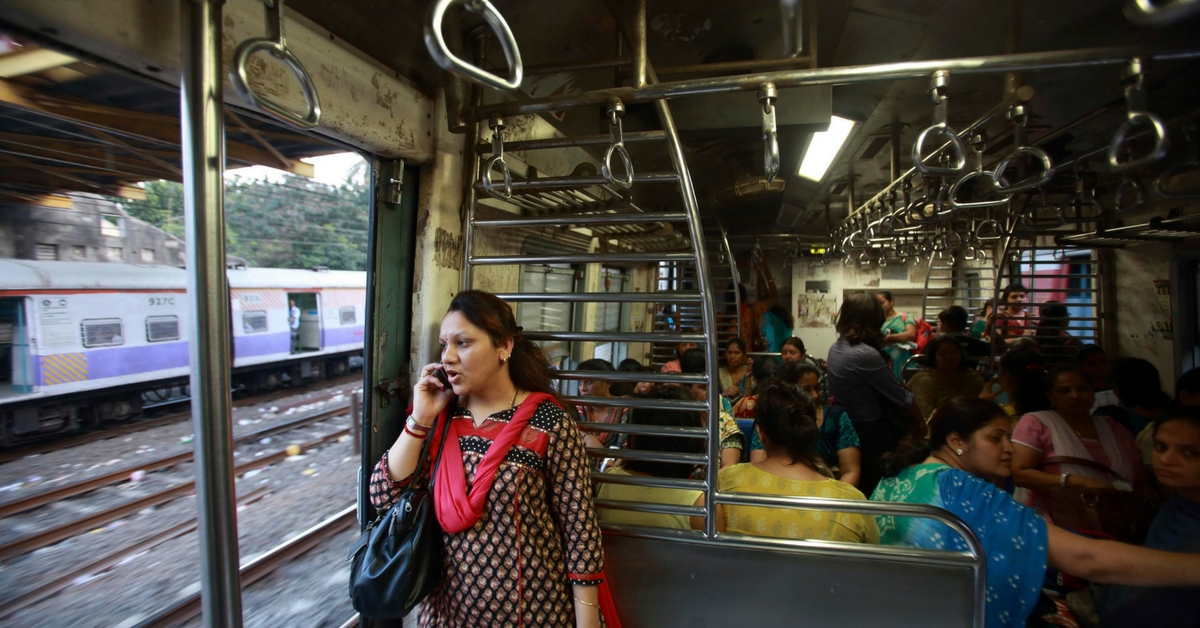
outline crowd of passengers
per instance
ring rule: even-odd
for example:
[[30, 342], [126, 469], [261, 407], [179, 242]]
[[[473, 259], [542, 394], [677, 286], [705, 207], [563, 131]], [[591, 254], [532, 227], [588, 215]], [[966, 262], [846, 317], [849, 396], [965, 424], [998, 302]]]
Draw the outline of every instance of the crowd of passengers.
[[[1023, 288], [1010, 285], [999, 312], [986, 307], [973, 325], [963, 307], [947, 307], [919, 356], [916, 320], [895, 311], [892, 294], [859, 292], [846, 297], [836, 320], [838, 337], [824, 362], [811, 357], [797, 336], [782, 341], [776, 357], [751, 358], [747, 341], [729, 340], [720, 374], [718, 490], [728, 492], [924, 504], [951, 511], [974, 531], [987, 556], [987, 626], [1059, 625], [1138, 626], [1200, 626], [1200, 392], [1200, 371], [1187, 372], [1177, 383], [1174, 401], [1162, 391], [1157, 371], [1148, 361], [1125, 357], [1112, 366], [1103, 350], [1066, 336], [1066, 315], [1043, 303], [1039, 324], [1050, 320], [1048, 332], [1025, 316]], [[667, 401], [707, 400], [707, 386], [616, 382], [604, 373], [649, 371], [636, 361], [587, 360], [577, 368], [597, 375], [579, 382], [579, 395], [597, 402], [566, 405], [551, 386], [546, 358], [521, 332], [507, 303], [471, 290], [457, 296], [442, 324], [442, 361], [424, 367], [405, 432], [384, 456], [372, 476], [372, 503], [386, 509], [412, 475], [425, 437], [464, 463], [437, 468], [434, 503], [448, 549], [444, 582], [422, 606], [422, 627], [540, 617], [537, 625], [596, 626], [607, 597], [603, 592], [603, 555], [596, 522], [701, 530], [703, 517], [593, 507], [592, 499], [703, 507], [704, 491], [633, 483], [627, 478], [703, 479], [704, 465], [602, 455], [607, 448], [704, 455], [705, 439], [646, 430], [603, 429], [599, 424], [705, 429], [708, 414], [690, 409], [647, 409], [607, 405], [605, 397], [636, 397]], [[715, 513], [718, 531], [769, 537], [966, 551], [967, 543], [946, 525], [931, 519], [719, 504]], [[1090, 491], [1093, 499], [1117, 492], [1138, 496], [1146, 507], [1121, 519], [1083, 527], [1055, 507], [1064, 490]], [[661, 371], [706, 375], [705, 351], [683, 344]], [[1137, 537], [1123, 526], [1140, 514], [1149, 526]], [[994, 352], [1000, 356], [991, 380], [979, 374]], [[522, 556], [538, 557], [537, 576], [522, 571]], [[438, 368], [449, 374], [450, 388], [432, 376]]]

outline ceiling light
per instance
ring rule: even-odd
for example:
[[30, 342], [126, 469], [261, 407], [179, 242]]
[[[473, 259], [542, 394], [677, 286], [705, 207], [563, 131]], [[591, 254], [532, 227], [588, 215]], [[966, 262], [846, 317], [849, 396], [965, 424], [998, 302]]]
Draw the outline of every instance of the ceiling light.
[[799, 176], [817, 182], [822, 180], [842, 148], [855, 124], [854, 121], [832, 115], [828, 131], [813, 134], [798, 172]]

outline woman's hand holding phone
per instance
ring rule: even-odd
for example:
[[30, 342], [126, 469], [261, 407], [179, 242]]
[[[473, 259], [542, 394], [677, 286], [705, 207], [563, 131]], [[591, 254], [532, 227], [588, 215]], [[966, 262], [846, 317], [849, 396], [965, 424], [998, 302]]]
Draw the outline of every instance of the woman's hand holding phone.
[[413, 389], [413, 409], [412, 414], [415, 420], [423, 425], [432, 426], [437, 416], [448, 404], [453, 394], [452, 388], [440, 362], [424, 365], [421, 372], [421, 377]]

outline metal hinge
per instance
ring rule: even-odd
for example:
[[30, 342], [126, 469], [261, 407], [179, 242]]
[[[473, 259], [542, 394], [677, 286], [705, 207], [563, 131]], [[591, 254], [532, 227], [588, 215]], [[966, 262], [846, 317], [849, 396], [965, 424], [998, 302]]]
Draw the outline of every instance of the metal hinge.
[[406, 378], [398, 377], [381, 381], [375, 386], [380, 393], [380, 407], [387, 407], [392, 399], [399, 398], [401, 392], [406, 386]]
[[404, 159], [392, 161], [392, 172], [389, 176], [387, 183], [388, 202], [394, 205], [400, 203], [402, 198], [403, 188]]

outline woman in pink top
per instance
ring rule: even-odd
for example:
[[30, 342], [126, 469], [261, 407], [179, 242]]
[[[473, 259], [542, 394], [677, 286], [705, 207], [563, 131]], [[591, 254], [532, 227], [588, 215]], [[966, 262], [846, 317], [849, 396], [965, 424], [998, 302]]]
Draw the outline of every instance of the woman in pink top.
[[[1015, 497], [1026, 504], [1040, 508], [1044, 503], [1039, 497], [1039, 489], [1060, 486], [1133, 490], [1141, 481], [1140, 455], [1132, 434], [1111, 418], [1091, 416], [1090, 410], [1094, 400], [1094, 393], [1086, 377], [1076, 367], [1061, 367], [1051, 371], [1047, 378], [1047, 390], [1052, 410], [1030, 413], [1023, 416], [1014, 429], [1012, 438], [1015, 448], [1012, 466], [1014, 482], [1019, 488]], [[1070, 463], [1044, 465], [1045, 461], [1055, 457], [1070, 457], [1094, 461], [1110, 469], [1113, 473]]]

